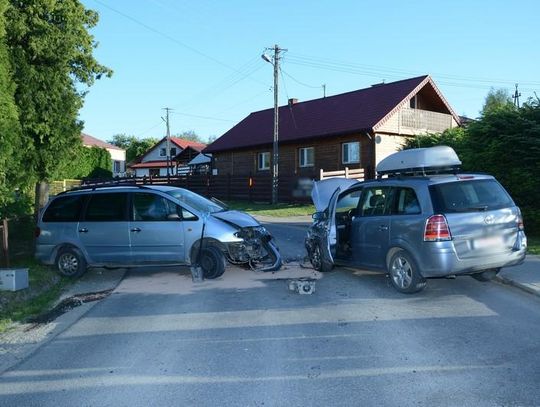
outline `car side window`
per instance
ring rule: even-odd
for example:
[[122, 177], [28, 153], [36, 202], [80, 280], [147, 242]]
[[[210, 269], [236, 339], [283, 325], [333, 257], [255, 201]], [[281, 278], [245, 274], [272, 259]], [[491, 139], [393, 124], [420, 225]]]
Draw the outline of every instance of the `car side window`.
[[175, 210], [169, 204], [168, 200], [161, 196], [156, 194], [146, 193], [134, 193], [132, 202], [133, 220], [136, 221], [169, 221], [168, 216]]
[[375, 187], [377, 188], [365, 188], [361, 198], [359, 207], [358, 216], [375, 216], [388, 215], [390, 211], [389, 210], [389, 188]]
[[126, 212], [127, 206], [127, 193], [100, 193], [91, 195], [86, 210], [85, 221], [106, 222], [119, 221], [123, 221], [127, 220]]
[[348, 193], [340, 197], [336, 205], [336, 214], [349, 212], [351, 210], [356, 210], [361, 196], [362, 190], [356, 190]]
[[76, 195], [74, 196], [65, 196], [56, 198], [49, 206], [42, 217], [43, 222], [78, 222], [83, 200], [83, 195]]
[[421, 210], [415, 191], [411, 188], [396, 188], [394, 202], [393, 210], [393, 214], [401, 215], [420, 214]]

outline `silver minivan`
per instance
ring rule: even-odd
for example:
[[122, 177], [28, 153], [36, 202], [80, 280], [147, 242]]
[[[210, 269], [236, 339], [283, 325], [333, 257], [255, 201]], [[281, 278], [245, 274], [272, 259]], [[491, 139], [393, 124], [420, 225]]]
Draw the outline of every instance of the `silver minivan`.
[[381, 161], [377, 167], [378, 179], [364, 182], [337, 178], [320, 181], [315, 184], [312, 195], [317, 211], [305, 242], [309, 257], [314, 267], [322, 271], [328, 271], [336, 264], [387, 272], [391, 282], [398, 291], [408, 293], [420, 291], [425, 287], [427, 278], [433, 278], [470, 274], [480, 279], [490, 279], [502, 268], [523, 263], [526, 253], [527, 243], [520, 211], [504, 188], [491, 175], [459, 173], [459, 158], [450, 147], [441, 146], [431, 148], [407, 150], [396, 153]]
[[36, 232], [36, 258], [46, 264], [55, 264], [61, 274], [74, 277], [82, 275], [87, 267], [128, 267], [154, 265], [200, 265], [205, 278], [215, 278], [224, 273], [226, 260], [235, 264], [243, 264], [261, 271], [274, 271], [281, 267], [281, 257], [271, 235], [259, 222], [246, 213], [230, 210], [218, 200], [210, 200], [188, 190], [170, 186], [133, 186], [90, 187], [64, 192], [52, 199], [40, 214]]

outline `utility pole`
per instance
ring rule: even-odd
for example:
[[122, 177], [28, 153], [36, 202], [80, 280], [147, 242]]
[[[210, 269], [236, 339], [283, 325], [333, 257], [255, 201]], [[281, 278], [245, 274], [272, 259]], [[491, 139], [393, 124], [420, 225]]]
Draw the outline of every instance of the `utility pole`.
[[166, 154], [167, 176], [169, 180], [170, 174], [171, 159], [170, 154], [170, 132], [169, 117], [169, 113], [172, 109], [167, 107], [166, 108], [162, 109], [166, 111], [166, 117], [164, 120], [166, 123]]
[[514, 105], [519, 108], [519, 98], [521, 95], [521, 94], [518, 90], [518, 84], [515, 84], [515, 92], [513, 96], [512, 97], [514, 100]]
[[325, 99], [326, 95], [326, 84], [322, 84], [323, 92], [323, 96]]
[[279, 134], [279, 122], [278, 87], [279, 67], [280, 53], [288, 50], [280, 48], [276, 43], [274, 47], [266, 48], [265, 51], [273, 51], [274, 53], [272, 60], [263, 53], [262, 58], [266, 61], [273, 64], [274, 70], [274, 126], [273, 143], [272, 166], [272, 203], [276, 204], [278, 201], [279, 165], [279, 152], [278, 148]]

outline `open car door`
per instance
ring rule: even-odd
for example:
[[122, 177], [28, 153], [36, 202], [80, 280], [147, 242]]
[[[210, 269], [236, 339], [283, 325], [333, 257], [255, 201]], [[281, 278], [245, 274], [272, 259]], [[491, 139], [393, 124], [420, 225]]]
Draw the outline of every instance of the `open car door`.
[[316, 270], [323, 271], [329, 271], [333, 268], [335, 255], [337, 246], [336, 220], [335, 215], [337, 201], [340, 192], [358, 183], [358, 181], [344, 178], [332, 178], [315, 183], [312, 192], [312, 199], [317, 210], [322, 215], [315, 219], [315, 222], [308, 233], [308, 238], [306, 244], [311, 262]]

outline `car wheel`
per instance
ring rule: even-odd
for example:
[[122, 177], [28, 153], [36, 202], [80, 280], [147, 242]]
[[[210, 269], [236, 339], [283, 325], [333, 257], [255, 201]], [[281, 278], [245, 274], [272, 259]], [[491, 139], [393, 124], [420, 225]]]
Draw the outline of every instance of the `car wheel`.
[[416, 264], [410, 255], [405, 250], [398, 250], [391, 258], [388, 272], [390, 277], [390, 281], [396, 290], [403, 293], [413, 293], [418, 292], [425, 288], [426, 284], [426, 280], [421, 275]]
[[322, 244], [319, 240], [314, 246], [309, 258], [312, 265], [315, 270], [321, 272], [329, 272], [333, 270], [333, 266], [329, 261], [324, 260]]
[[210, 246], [202, 249], [200, 256], [200, 265], [203, 271], [203, 275], [205, 279], [214, 279], [220, 277], [225, 272], [226, 261], [225, 257], [220, 249], [214, 246]]
[[87, 262], [82, 253], [79, 249], [72, 247], [67, 247], [59, 250], [55, 263], [58, 271], [62, 275], [68, 277], [75, 278], [79, 277], [84, 274], [87, 268]]
[[500, 270], [500, 268], [496, 268], [494, 269], [490, 269], [483, 271], [482, 272], [473, 274], [472, 277], [479, 281], [485, 282], [493, 280], [496, 276]]

